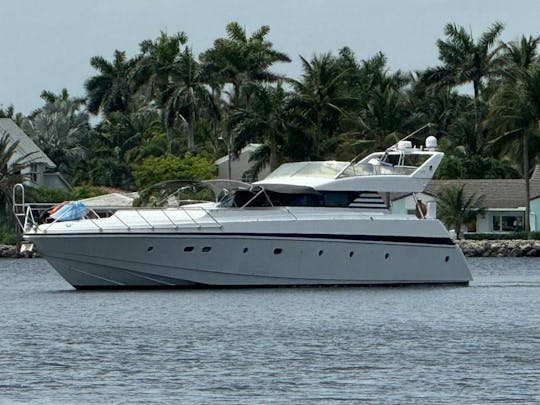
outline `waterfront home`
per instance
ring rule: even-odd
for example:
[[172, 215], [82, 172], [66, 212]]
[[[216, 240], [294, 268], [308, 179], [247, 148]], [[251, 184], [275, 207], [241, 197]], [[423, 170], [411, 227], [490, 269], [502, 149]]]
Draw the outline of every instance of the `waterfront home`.
[[[260, 144], [251, 143], [244, 147], [237, 156], [231, 153], [215, 161], [215, 164], [218, 169], [218, 178], [223, 179], [229, 179], [241, 181], [247, 181], [249, 182], [263, 179], [270, 173], [270, 169], [267, 164], [255, 179], [249, 173], [253, 163], [249, 161], [255, 151], [262, 145]], [[229, 176], [229, 158], [231, 159], [230, 170], [231, 172]]]
[[0, 136], [8, 135], [7, 136], [10, 143], [19, 142], [12, 159], [7, 165], [12, 165], [17, 161], [21, 166], [18, 171], [25, 177], [25, 185], [31, 186], [46, 187], [64, 189], [69, 189], [70, 185], [58, 171], [55, 171], [56, 165], [32, 140], [26, 133], [9, 118], [0, 118]]
[[[466, 198], [474, 194], [478, 197], [483, 196], [484, 214], [478, 214], [475, 221], [467, 225], [467, 232], [490, 233], [520, 231], [524, 229], [525, 207], [525, 185], [523, 179], [459, 179], [457, 180], [432, 180], [429, 184], [424, 193], [418, 193], [416, 198], [421, 199], [423, 203], [434, 201], [441, 189], [450, 185], [464, 185], [464, 191]], [[540, 167], [537, 165], [530, 179], [530, 225], [531, 231], [540, 231]], [[391, 196], [391, 212], [415, 214], [415, 202], [412, 194], [397, 194]]]

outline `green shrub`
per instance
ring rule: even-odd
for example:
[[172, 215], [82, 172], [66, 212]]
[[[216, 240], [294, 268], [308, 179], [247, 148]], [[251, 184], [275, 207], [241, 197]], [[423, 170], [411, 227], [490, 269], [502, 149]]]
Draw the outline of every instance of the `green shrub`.
[[167, 155], [158, 157], [151, 157], [145, 160], [140, 164], [134, 165], [133, 170], [136, 185], [139, 190], [147, 188], [154, 184], [171, 180], [205, 180], [214, 177], [216, 169], [213, 163], [203, 156], [199, 155], [195, 156], [187, 152], [183, 158], [171, 155]]
[[106, 194], [105, 190], [99, 187], [89, 186], [77, 186], [70, 190], [55, 189], [46, 187], [32, 188], [26, 188], [26, 199], [30, 202], [44, 202], [57, 203], [65, 201], [75, 201], [81, 199], [93, 197], [99, 195]]
[[41, 203], [42, 202], [59, 202], [66, 201], [70, 199], [70, 191], [68, 190], [48, 188], [49, 187], [31, 187], [33, 188], [25, 187], [26, 201], [29, 202]]
[[71, 200], [76, 200], [89, 198], [105, 194], [107, 193], [105, 189], [99, 187], [87, 185], [78, 186], [74, 187], [71, 191]]
[[18, 243], [18, 237], [16, 231], [13, 227], [7, 226], [6, 224], [2, 224], [1, 226], [0, 224], [0, 244], [5, 245], [14, 245]]

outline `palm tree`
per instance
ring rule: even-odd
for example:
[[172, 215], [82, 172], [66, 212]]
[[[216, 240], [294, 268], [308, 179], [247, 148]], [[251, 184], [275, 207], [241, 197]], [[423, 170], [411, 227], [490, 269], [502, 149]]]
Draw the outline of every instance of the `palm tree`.
[[499, 22], [495, 22], [475, 41], [472, 35], [464, 27], [449, 23], [445, 27], [446, 40], [438, 39], [437, 44], [439, 51], [439, 58], [443, 64], [435, 68], [427, 69], [424, 73], [423, 78], [426, 82], [443, 86], [453, 87], [472, 82], [473, 88], [473, 94], [475, 118], [475, 131], [477, 142], [477, 151], [481, 152], [485, 145], [485, 135], [483, 125], [485, 110], [483, 96], [484, 80], [498, 76], [501, 72], [501, 62], [500, 55], [502, 48], [496, 44], [505, 26]]
[[0, 216], [5, 218], [1, 222], [12, 226], [11, 215], [11, 195], [14, 184], [21, 183], [25, 178], [20, 173], [20, 169], [22, 168], [22, 164], [31, 154], [22, 155], [17, 157], [16, 153], [19, 143], [18, 141], [12, 142], [6, 132], [5, 132], [0, 135]]
[[187, 124], [187, 148], [190, 152], [195, 150], [195, 127], [196, 121], [200, 113], [200, 109], [204, 106], [213, 111], [213, 100], [205, 82], [200, 64], [194, 59], [190, 48], [186, 47], [179, 57], [170, 76], [170, 81], [167, 87], [162, 93], [160, 97], [161, 103], [164, 107], [164, 113], [167, 125], [173, 127], [175, 122], [179, 119]]
[[[491, 100], [491, 120], [499, 130], [499, 136], [493, 140], [493, 144], [500, 148], [501, 152], [507, 155], [513, 155], [522, 160], [522, 171], [525, 187], [526, 208], [525, 223], [525, 230], [529, 232], [530, 196], [530, 188], [529, 183], [531, 160], [538, 162], [537, 153], [531, 155], [530, 150], [537, 151], [540, 143], [540, 64], [535, 64], [527, 68], [521, 68], [514, 71], [512, 78], [508, 78]], [[521, 146], [517, 150], [516, 146]]]
[[469, 194], [464, 191], [465, 184], [453, 184], [442, 188], [439, 192], [436, 198], [438, 209], [438, 216], [447, 227], [454, 229], [458, 238], [460, 237], [462, 225], [474, 220], [478, 214], [482, 214], [485, 209], [483, 205], [483, 196], [477, 197], [476, 194]]
[[[67, 89], [63, 88], [58, 94], [48, 90], [43, 90], [39, 97], [44, 100], [47, 105], [60, 105], [60, 103], [69, 101], [74, 107], [78, 108], [82, 107], [85, 103], [85, 99], [80, 97], [71, 97]], [[43, 109], [39, 109], [34, 112], [34, 114], [39, 113]]]
[[45, 105], [37, 110], [23, 121], [22, 128], [33, 140], [57, 165], [59, 169], [69, 176], [73, 174], [74, 167], [85, 154], [82, 144], [91, 132], [88, 113], [82, 109], [85, 99], [71, 97], [65, 88], [58, 95], [45, 90], [40, 97], [46, 101]]
[[251, 172], [252, 177], [256, 177], [265, 165], [269, 164], [271, 170], [275, 170], [278, 166], [286, 148], [289, 120], [286, 105], [287, 94], [281, 85], [274, 87], [259, 85], [253, 92], [246, 108], [236, 110], [229, 118], [233, 129], [233, 134], [235, 141], [234, 148], [237, 152], [250, 142], [260, 142], [264, 144], [254, 152], [251, 160], [255, 162]]
[[24, 118], [23, 114], [19, 112], [15, 113], [15, 108], [13, 105], [9, 105], [6, 109], [0, 108], [0, 118], [9, 118], [13, 120], [20, 127]]
[[451, 88], [436, 88], [433, 86], [427, 86], [425, 82], [421, 79], [423, 72], [417, 72], [411, 79], [411, 86], [408, 93], [412, 108], [419, 117], [420, 122], [429, 122], [433, 124], [439, 134], [445, 136], [449, 134], [451, 125], [465, 114], [471, 111], [472, 101], [470, 96], [460, 94], [455, 90]]
[[282, 80], [281, 76], [270, 71], [271, 67], [277, 62], [290, 62], [288, 55], [273, 48], [273, 44], [267, 39], [270, 30], [269, 26], [262, 26], [249, 36], [243, 28], [236, 22], [231, 22], [226, 27], [226, 37], [216, 39], [213, 47], [199, 55], [206, 83], [210, 86], [213, 100], [210, 119], [217, 135], [222, 139], [226, 139], [229, 150], [234, 143], [234, 134], [231, 134], [230, 121], [225, 118], [238, 109], [246, 108], [251, 92], [256, 90], [258, 84], [265, 83], [272, 83]]
[[108, 113], [116, 111], [127, 111], [132, 92], [131, 85], [129, 81], [132, 70], [135, 64], [134, 59], [127, 59], [124, 51], [115, 50], [112, 63], [100, 56], [95, 56], [90, 59], [90, 64], [100, 73], [86, 81], [85, 86], [88, 95], [87, 104], [88, 110], [95, 115], [99, 112]]
[[530, 36], [528, 37], [522, 36], [519, 41], [514, 41], [503, 44], [503, 75], [512, 77], [513, 73], [512, 72], [517, 68], [521, 68], [526, 69], [530, 67], [538, 61], [538, 49], [540, 42], [540, 37], [534, 37]]
[[206, 86], [202, 69], [193, 56], [192, 51], [189, 47], [182, 48], [187, 42], [187, 37], [183, 32], [170, 37], [163, 32], [155, 41], [143, 41], [140, 45], [142, 55], [138, 59], [134, 75], [134, 83], [139, 92], [154, 101], [163, 114], [163, 119], [169, 139], [169, 152], [172, 152], [174, 140], [172, 135], [179, 123], [187, 125], [187, 149], [192, 152], [195, 148], [195, 126], [201, 109], [212, 104], [210, 94]]
[[262, 26], [248, 38], [246, 31], [236, 22], [231, 22], [226, 26], [227, 38], [220, 38], [215, 41], [213, 47], [199, 56], [207, 75], [213, 84], [219, 86], [232, 85], [233, 91], [229, 98], [232, 104], [238, 105], [245, 101], [245, 86], [252, 82], [262, 82], [269, 83], [281, 80], [281, 76], [269, 71], [270, 67], [277, 62], [291, 62], [290, 58], [284, 53], [273, 49], [273, 44], [265, 39], [270, 31], [270, 26]]
[[365, 78], [359, 97], [363, 102], [360, 117], [360, 128], [366, 139], [360, 141], [360, 143], [371, 145], [371, 149], [381, 150], [396, 142], [400, 135], [419, 125], [415, 121], [416, 117], [411, 108], [410, 99], [404, 88], [411, 82], [411, 77], [400, 72], [388, 73], [387, 60], [384, 54], [380, 53], [363, 62], [361, 73]]
[[[530, 188], [529, 183], [531, 163], [537, 161], [537, 154], [531, 155], [529, 151], [536, 150], [540, 141], [540, 130], [539, 126], [540, 114], [540, 62], [538, 52], [540, 37], [523, 36], [517, 41], [513, 41], [504, 45], [503, 59], [505, 63], [503, 71], [503, 76], [495, 93], [491, 100], [491, 120], [498, 129], [498, 136], [493, 141], [494, 146], [499, 149], [499, 153], [508, 156], [513, 156], [522, 161], [522, 175], [524, 180], [526, 201], [525, 230], [529, 232], [530, 198]], [[518, 150], [515, 145], [522, 145]]]
[[321, 152], [321, 143], [325, 137], [331, 138], [338, 131], [340, 118], [345, 114], [346, 109], [354, 105], [357, 100], [348, 94], [344, 80], [349, 71], [340, 69], [340, 65], [335, 57], [328, 53], [318, 56], [314, 56], [310, 62], [301, 56], [302, 65], [304, 70], [301, 80], [288, 79], [293, 86], [294, 92], [289, 106], [303, 119], [308, 130], [313, 134], [314, 154], [316, 158], [320, 158]]
[[145, 40], [139, 44], [141, 55], [136, 60], [136, 65], [133, 72], [133, 81], [135, 89], [141, 93], [150, 100], [156, 100], [165, 89], [169, 86], [170, 80], [182, 48], [187, 43], [188, 39], [186, 34], [182, 32], [169, 36], [165, 32], [161, 32], [159, 37], [155, 40]]
[[167, 150], [167, 144], [164, 130], [159, 114], [155, 111], [147, 110], [145, 111], [123, 113], [117, 112], [108, 113], [96, 128], [95, 133], [87, 146], [88, 150], [88, 157], [77, 171], [76, 176], [76, 181], [97, 185], [133, 189], [134, 181], [131, 173], [133, 165], [139, 163], [147, 157], [163, 155]]

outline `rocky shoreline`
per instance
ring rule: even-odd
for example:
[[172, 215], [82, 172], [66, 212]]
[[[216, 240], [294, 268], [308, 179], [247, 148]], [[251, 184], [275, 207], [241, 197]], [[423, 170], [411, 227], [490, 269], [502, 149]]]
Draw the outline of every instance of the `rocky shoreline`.
[[[540, 257], [540, 240], [460, 240], [455, 242], [462, 250], [466, 257]], [[32, 258], [40, 256], [35, 252], [29, 252], [19, 253], [17, 246], [5, 245], [0, 245], [0, 258]]]
[[540, 240], [460, 240], [456, 242], [460, 247], [466, 257], [540, 257]]
[[37, 252], [26, 252], [20, 253], [18, 247], [19, 246], [11, 245], [0, 245], [0, 258], [35, 258], [40, 256]]

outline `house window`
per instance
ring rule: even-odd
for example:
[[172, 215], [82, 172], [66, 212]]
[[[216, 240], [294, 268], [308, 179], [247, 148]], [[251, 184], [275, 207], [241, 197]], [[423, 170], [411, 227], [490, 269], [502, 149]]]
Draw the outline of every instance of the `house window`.
[[506, 215], [502, 214], [494, 214], [492, 219], [493, 231], [508, 232], [517, 231], [521, 231], [524, 229], [523, 224], [524, 216], [521, 212], [517, 214]]
[[492, 220], [493, 222], [492, 230], [495, 231], [499, 231], [500, 229], [500, 222], [501, 218], [500, 215], [494, 215]]
[[34, 183], [37, 183], [37, 165], [33, 163], [29, 166], [28, 179]]

